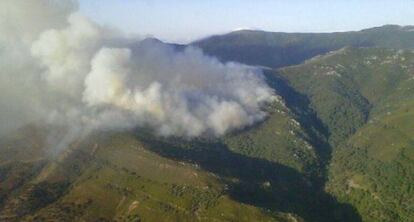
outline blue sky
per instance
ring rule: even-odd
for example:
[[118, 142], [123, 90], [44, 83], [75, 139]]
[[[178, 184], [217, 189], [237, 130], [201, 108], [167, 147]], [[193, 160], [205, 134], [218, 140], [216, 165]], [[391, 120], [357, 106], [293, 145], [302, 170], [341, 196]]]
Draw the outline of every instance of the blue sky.
[[298, 32], [324, 32], [358, 30], [365, 28], [387, 24], [414, 25], [414, 0], [80, 0], [80, 10], [85, 14], [100, 23], [115, 26], [128, 33], [135, 33], [146, 36], [154, 36], [166, 41], [177, 42], [187, 42], [213, 34], [225, 33], [233, 30], [249, 28], [271, 31]]

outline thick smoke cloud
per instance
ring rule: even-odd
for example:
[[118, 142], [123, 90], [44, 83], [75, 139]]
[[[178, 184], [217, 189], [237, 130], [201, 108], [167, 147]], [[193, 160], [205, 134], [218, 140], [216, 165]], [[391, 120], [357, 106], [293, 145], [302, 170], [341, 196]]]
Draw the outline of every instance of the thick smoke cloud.
[[39, 67], [30, 54], [30, 45], [38, 36], [42, 32], [47, 29], [54, 28], [61, 28], [66, 25], [66, 18], [69, 13], [78, 7], [73, 1], [61, 1], [39, 0], [35, 1], [17, 0], [2, 0], [0, 3], [0, 105], [0, 135], [40, 118], [40, 113], [43, 113], [42, 106], [40, 102], [41, 94], [40, 90], [42, 85], [36, 74], [40, 71]]
[[38, 121], [67, 128], [65, 137], [51, 142], [59, 150], [76, 138], [96, 129], [120, 129], [136, 127], [149, 127], [159, 135], [168, 136], [196, 137], [202, 135], [220, 136], [232, 130], [245, 127], [263, 119], [267, 114], [260, 108], [265, 104], [273, 101], [275, 97], [273, 90], [267, 85], [260, 70], [233, 63], [223, 64], [213, 58], [204, 55], [201, 50], [190, 47], [178, 52], [174, 48], [159, 42], [151, 40], [140, 41], [124, 37], [120, 32], [98, 25], [81, 15], [75, 12], [76, 4], [72, 1], [36, 0], [5, 0], [0, 3], [0, 30], [3, 34], [0, 38], [0, 78], [1, 82], [0, 95], [0, 123], [4, 131], [26, 124], [32, 121]]

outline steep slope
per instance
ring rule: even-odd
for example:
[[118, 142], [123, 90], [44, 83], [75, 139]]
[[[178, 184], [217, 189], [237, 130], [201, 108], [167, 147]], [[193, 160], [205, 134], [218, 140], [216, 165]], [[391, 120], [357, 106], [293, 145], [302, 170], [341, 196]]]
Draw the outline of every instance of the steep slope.
[[356, 207], [365, 221], [410, 221], [414, 216], [412, 183], [414, 176], [413, 148], [414, 130], [412, 125], [414, 102], [414, 52], [410, 51], [370, 48], [346, 48], [309, 60], [304, 64], [279, 70], [275, 75], [283, 79], [295, 90], [309, 99], [309, 105], [329, 131], [329, 141], [334, 149], [330, 166], [327, 190], [337, 196], [339, 200], [350, 203]]
[[208, 54], [215, 56], [224, 61], [235, 61], [251, 65], [256, 65], [274, 68], [279, 68], [284, 66], [298, 64], [312, 57], [347, 46], [364, 47], [377, 47], [401, 49], [410, 49], [414, 48], [414, 34], [412, 25], [404, 27], [393, 25], [387, 25], [385, 26], [353, 32], [323, 33], [287, 33], [275, 32], [253, 31], [246, 30], [233, 32], [228, 34], [215, 36], [191, 43], [201, 48]]
[[414, 111], [412, 107], [394, 110], [390, 115], [378, 116], [377, 120], [373, 121], [359, 130], [345, 143], [340, 146], [334, 153], [330, 171], [330, 180], [327, 187], [328, 190], [338, 196], [340, 200], [350, 203], [357, 207], [365, 221], [411, 221], [414, 216], [414, 191], [412, 181], [414, 181], [414, 128], [412, 125], [414, 117]]

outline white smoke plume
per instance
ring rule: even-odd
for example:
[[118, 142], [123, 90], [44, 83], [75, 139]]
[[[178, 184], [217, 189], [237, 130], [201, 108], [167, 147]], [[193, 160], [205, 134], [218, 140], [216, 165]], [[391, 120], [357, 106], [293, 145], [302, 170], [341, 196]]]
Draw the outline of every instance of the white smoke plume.
[[118, 31], [101, 26], [76, 12], [76, 2], [59, 0], [1, 0], [0, 5], [0, 95], [0, 124], [3, 132], [33, 121], [68, 127], [68, 134], [55, 145], [59, 149], [64, 147], [76, 137], [96, 129], [121, 129], [137, 127], [149, 127], [159, 135], [168, 136], [195, 137], [203, 135], [220, 136], [232, 130], [243, 128], [263, 119], [267, 114], [260, 108], [265, 104], [275, 99], [274, 91], [267, 85], [260, 70], [234, 63], [222, 64], [217, 59], [203, 55], [201, 50], [191, 47], [178, 51], [168, 45], [154, 41], [138, 41], [124, 36]]

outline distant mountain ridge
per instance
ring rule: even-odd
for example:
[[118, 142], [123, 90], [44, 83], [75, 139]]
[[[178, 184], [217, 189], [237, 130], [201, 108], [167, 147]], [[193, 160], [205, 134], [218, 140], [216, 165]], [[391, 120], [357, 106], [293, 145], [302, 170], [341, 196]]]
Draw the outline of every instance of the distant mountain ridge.
[[385, 26], [371, 28], [358, 31], [323, 33], [296, 33], [274, 32], [244, 30], [232, 32], [224, 35], [217, 35], [193, 42], [189, 45], [200, 47], [207, 54], [218, 57], [221, 61], [234, 61], [251, 65], [266, 66], [272, 68], [278, 68], [286, 66], [299, 64], [312, 57], [342, 48], [346, 46], [361, 47], [373, 47], [397, 49], [414, 49], [414, 26], [385, 25]]

